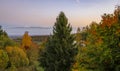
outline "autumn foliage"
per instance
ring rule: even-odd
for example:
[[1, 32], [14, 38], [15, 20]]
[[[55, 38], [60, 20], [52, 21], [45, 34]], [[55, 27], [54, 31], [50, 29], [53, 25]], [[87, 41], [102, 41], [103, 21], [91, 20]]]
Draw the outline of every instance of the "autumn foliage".
[[99, 26], [103, 27], [107, 27], [106, 26], [110, 28], [112, 25], [118, 22], [118, 17], [120, 16], [118, 16], [120, 12], [120, 10], [118, 9], [116, 9], [113, 14], [104, 14], [102, 17], [101, 25]]
[[23, 50], [24, 49], [22, 49], [18, 47], [12, 47], [8, 46], [7, 48], [6, 46], [6, 50], [8, 54], [10, 60], [10, 64], [13, 65], [15, 65], [15, 67], [19, 67], [22, 66], [20, 67], [25, 66], [29, 64], [29, 61], [26, 54]]
[[[31, 35], [30, 37], [27, 31], [25, 33], [22, 38], [22, 40], [17, 44], [15, 41], [8, 37], [7, 33], [0, 27], [0, 71], [120, 71], [120, 8], [117, 8], [114, 12], [113, 14], [104, 14], [100, 23], [93, 22], [89, 25], [80, 29], [79, 27], [76, 34], [71, 34], [72, 28], [68, 22], [68, 20], [63, 12], [61, 12], [59, 16], [57, 18], [55, 24], [53, 28], [53, 35], [50, 36], [48, 40], [41, 43], [42, 42], [36, 42], [38, 43], [32, 42], [32, 41]], [[40, 39], [41, 40], [38, 36], [36, 39]]]
[[30, 35], [29, 37], [27, 30], [23, 36], [22, 41], [22, 47], [26, 49], [30, 48], [31, 44], [32, 46], [32, 41]]
[[[102, 17], [102, 19], [100, 23], [98, 24], [94, 22], [93, 22], [88, 26], [84, 28], [81, 32], [79, 32], [80, 35], [76, 37], [78, 39], [78, 37], [82, 39], [83, 42], [87, 42], [85, 43], [79, 43], [82, 45], [84, 44], [85, 46], [79, 46], [79, 52], [76, 59], [77, 61], [78, 62], [74, 66], [78, 68], [74, 70], [83, 71], [120, 71], [120, 10], [118, 7], [114, 12], [113, 14], [104, 14]], [[77, 41], [79, 40], [76, 40], [78, 44], [81, 40]], [[78, 34], [79, 33], [75, 34], [78, 35]], [[84, 35], [85, 34], [87, 35]], [[85, 38], [87, 39], [84, 39]], [[77, 67], [76, 65], [77, 64]]]

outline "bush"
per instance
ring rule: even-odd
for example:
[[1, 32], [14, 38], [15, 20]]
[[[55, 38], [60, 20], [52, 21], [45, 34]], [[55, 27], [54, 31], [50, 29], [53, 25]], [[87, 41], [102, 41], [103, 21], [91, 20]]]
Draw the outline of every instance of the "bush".
[[0, 69], [5, 69], [7, 66], [9, 59], [7, 54], [4, 50], [0, 49]]
[[10, 60], [10, 64], [13, 65], [15, 65], [15, 67], [19, 67], [26, 66], [29, 64], [29, 61], [26, 54], [21, 48], [17, 47], [6, 47], [6, 50], [8, 54]]

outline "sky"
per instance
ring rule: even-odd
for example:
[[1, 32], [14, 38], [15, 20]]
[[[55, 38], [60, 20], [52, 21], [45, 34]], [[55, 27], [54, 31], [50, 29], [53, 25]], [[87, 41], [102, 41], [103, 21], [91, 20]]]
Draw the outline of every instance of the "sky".
[[54, 24], [56, 20], [56, 18], [62, 10], [64, 12], [67, 17], [70, 24], [74, 27], [83, 27], [90, 24], [93, 20], [94, 21], [98, 23], [99, 23], [101, 19], [101, 15], [103, 15], [105, 13], [113, 13], [114, 9], [115, 9], [115, 5], [119, 4], [120, 2], [119, 0], [0, 0], [0, 25], [8, 27], [11, 26], [30, 27], [28, 26], [37, 27], [52, 27]]

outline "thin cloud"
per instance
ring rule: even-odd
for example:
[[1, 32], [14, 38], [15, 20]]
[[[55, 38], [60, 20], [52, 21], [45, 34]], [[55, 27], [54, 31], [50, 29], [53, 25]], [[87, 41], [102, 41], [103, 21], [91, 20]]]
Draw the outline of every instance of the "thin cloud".
[[77, 3], [80, 3], [80, 0], [76, 0]]

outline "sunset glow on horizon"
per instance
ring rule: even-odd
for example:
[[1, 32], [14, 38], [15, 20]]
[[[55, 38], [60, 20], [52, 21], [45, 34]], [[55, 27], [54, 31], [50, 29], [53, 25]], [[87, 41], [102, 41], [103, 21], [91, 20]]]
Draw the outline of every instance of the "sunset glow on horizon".
[[118, 0], [0, 0], [0, 25], [5, 26], [34, 26], [32, 27], [37, 26], [49, 27], [53, 26], [56, 20], [56, 18], [60, 12], [61, 11], [63, 11], [67, 17], [69, 22], [70, 22], [73, 27], [81, 27], [85, 26], [89, 24], [93, 21], [98, 22], [100, 22], [101, 18], [101, 14], [102, 15], [105, 13], [113, 13], [113, 12], [115, 8], [115, 4], [116, 6], [118, 4]]

